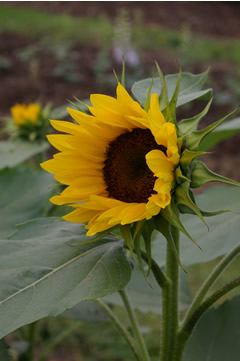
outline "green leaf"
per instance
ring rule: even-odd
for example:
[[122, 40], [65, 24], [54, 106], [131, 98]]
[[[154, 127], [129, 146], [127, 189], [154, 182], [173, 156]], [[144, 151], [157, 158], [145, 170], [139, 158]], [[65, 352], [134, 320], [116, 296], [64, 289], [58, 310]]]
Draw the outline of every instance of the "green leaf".
[[[210, 98], [212, 91], [211, 89], [201, 90], [207, 78], [208, 72], [206, 72], [196, 75], [187, 72], [183, 72], [181, 78], [179, 93], [177, 101], [177, 107], [190, 102], [196, 99], [203, 98]], [[134, 83], [132, 88], [132, 92], [137, 100], [144, 106], [145, 105], [149, 88], [152, 82], [152, 78], [148, 78]], [[165, 76], [166, 85], [168, 92], [168, 99], [172, 99], [175, 90], [177, 85], [178, 79], [179, 74], [173, 74]], [[162, 91], [162, 86], [160, 78], [155, 78], [152, 85], [151, 94], [156, 93], [160, 95]]]
[[0, 222], [0, 239], [4, 239], [16, 230], [16, 224], [21, 223], [33, 218], [42, 216], [51, 193], [49, 186], [55, 183], [53, 176], [40, 170], [19, 169], [6, 169], [0, 172], [0, 215], [1, 213]]
[[209, 182], [219, 182], [228, 184], [236, 186], [240, 186], [240, 183], [233, 180], [217, 174], [210, 170], [208, 168], [203, 162], [196, 160], [195, 160], [193, 164], [193, 168], [191, 176], [191, 187], [194, 188], [198, 188]]
[[235, 135], [240, 133], [240, 117], [237, 118], [232, 120], [230, 120], [221, 125], [211, 133], [206, 136], [202, 142], [200, 148], [204, 150], [207, 150], [212, 148], [216, 145], [223, 140], [230, 138]]
[[[192, 215], [184, 214], [181, 218], [182, 222], [188, 231], [201, 248], [202, 251], [197, 248], [185, 235], [181, 234], [180, 245], [180, 258], [183, 265], [187, 266], [200, 263], [204, 263], [213, 260], [230, 252], [232, 248], [240, 244], [239, 233], [240, 235], [240, 214], [225, 213], [220, 215], [211, 217], [208, 220], [209, 232], [198, 217]], [[232, 187], [217, 186], [208, 189], [203, 194], [196, 196], [196, 202], [201, 209], [205, 209], [209, 211], [213, 211], [217, 209], [226, 208], [232, 209], [236, 211], [240, 211], [240, 188]], [[155, 232], [153, 235], [152, 252], [154, 259], [158, 262], [160, 266], [163, 266], [165, 262], [165, 246], [166, 242], [160, 233]]]
[[183, 361], [215, 361], [213, 360], [222, 361], [230, 360], [233, 361], [239, 361], [240, 349], [239, 337], [240, 333], [240, 314], [239, 310], [240, 306], [240, 297], [237, 297], [229, 301], [216, 308], [211, 309], [202, 317], [194, 330], [192, 335], [187, 343], [183, 358]]
[[[131, 279], [126, 288], [132, 307], [144, 313], [152, 313], [160, 315], [162, 311], [161, 302], [162, 298], [162, 294], [161, 290], [159, 286], [156, 282], [151, 271], [148, 277], [149, 283], [146, 281], [142, 272], [135, 264], [132, 272]], [[180, 303], [180, 309], [183, 310], [192, 303], [192, 296], [188, 284], [187, 275], [182, 271], [180, 271], [180, 293], [179, 297]], [[110, 304], [123, 306], [122, 300], [118, 293], [114, 293], [114, 294], [104, 297], [104, 301]]]
[[12, 331], [24, 325], [47, 316], [55, 316], [83, 301], [105, 296], [125, 287], [129, 280], [131, 271], [129, 263], [124, 254], [121, 241], [117, 241], [107, 237], [98, 242], [72, 248], [71, 243], [75, 243], [86, 239], [85, 232], [80, 225], [62, 221], [57, 218], [43, 218], [25, 223], [18, 227], [18, 231], [9, 239], [0, 241], [0, 301], [1, 313], [0, 338]]
[[3, 341], [5, 340], [0, 340], [0, 360], [3, 361], [10, 361], [10, 358], [7, 351], [7, 346], [5, 342]]
[[39, 153], [43, 152], [49, 148], [49, 143], [45, 142], [39, 143], [35, 142], [13, 141], [0, 141], [0, 169], [7, 167], [13, 167], [25, 161]]

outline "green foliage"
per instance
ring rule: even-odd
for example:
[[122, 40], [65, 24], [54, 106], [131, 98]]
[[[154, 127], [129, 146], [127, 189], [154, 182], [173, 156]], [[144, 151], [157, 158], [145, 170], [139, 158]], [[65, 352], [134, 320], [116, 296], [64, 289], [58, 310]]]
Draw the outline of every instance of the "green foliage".
[[194, 356], [194, 361], [213, 360], [224, 361], [228, 359], [232, 361], [238, 361], [240, 352], [239, 336], [240, 332], [240, 315], [239, 311], [240, 303], [240, 298], [236, 297], [230, 301], [227, 301], [216, 309], [212, 308], [202, 317], [194, 330], [192, 335], [187, 344], [184, 355], [183, 361], [192, 361]]
[[72, 307], [81, 301], [102, 297], [122, 288], [128, 283], [130, 276], [130, 266], [123, 253], [122, 243], [113, 238], [107, 237], [98, 242], [72, 248], [72, 244], [86, 239], [85, 232], [79, 225], [61, 221], [57, 218], [44, 218], [22, 224], [14, 235], [7, 240], [0, 240], [0, 266], [1, 270], [0, 291], [0, 304], [2, 312], [0, 337], [26, 324], [50, 315], [55, 316]]
[[13, 167], [20, 164], [30, 158], [42, 152], [43, 152], [49, 148], [49, 144], [46, 142], [37, 143], [37, 142], [12, 141], [0, 141], [0, 169], [7, 167]]
[[[181, 76], [181, 80], [179, 92], [177, 101], [176, 106], [178, 107], [196, 99], [208, 99], [211, 95], [211, 89], [202, 90], [204, 84], [207, 78], [208, 72], [206, 72], [196, 75], [189, 73], [183, 72]], [[151, 86], [151, 94], [156, 93], [160, 96], [162, 89], [162, 84], [160, 78], [156, 78], [152, 80], [152, 78], [148, 78], [134, 83], [132, 87], [132, 91], [137, 100], [144, 106], [146, 102], [148, 94], [149, 89]], [[165, 76], [165, 78], [169, 101], [173, 97], [178, 81], [179, 74], [173, 74]], [[162, 111], [165, 108], [164, 103], [162, 103], [160, 107]]]
[[[151, 272], [148, 278], [149, 284], [145, 279], [140, 269], [135, 265], [131, 275], [131, 279], [126, 288], [132, 307], [144, 313], [152, 313], [160, 315], [162, 311], [162, 293]], [[180, 287], [180, 309], [183, 310], [192, 303], [192, 296], [190, 292], [186, 275], [184, 272], [181, 272]], [[122, 300], [118, 294], [114, 292], [114, 294], [104, 297], [104, 300], [108, 303], [115, 305], [123, 306]]]
[[[202, 250], [202, 251], [197, 247], [183, 234], [181, 236], [180, 258], [183, 265], [187, 266], [195, 264], [208, 262], [228, 253], [235, 246], [239, 244], [240, 222], [240, 213], [226, 213], [209, 218], [208, 220], [209, 232], [207, 229], [198, 217], [191, 215], [182, 215], [182, 222], [195, 241], [198, 243]], [[223, 208], [232, 209], [239, 212], [240, 210], [240, 188], [219, 186], [208, 189], [202, 194], [196, 197], [196, 202], [200, 208], [206, 209], [210, 211]], [[152, 251], [155, 259], [160, 265], [164, 265], [165, 259], [165, 242], [159, 233], [155, 233]]]
[[22, 169], [17, 168], [15, 169], [7, 169], [0, 172], [0, 211], [1, 215], [0, 220], [0, 239], [4, 239], [16, 230], [16, 225], [32, 218], [42, 216], [51, 192], [50, 185], [55, 184], [52, 176], [39, 170]]

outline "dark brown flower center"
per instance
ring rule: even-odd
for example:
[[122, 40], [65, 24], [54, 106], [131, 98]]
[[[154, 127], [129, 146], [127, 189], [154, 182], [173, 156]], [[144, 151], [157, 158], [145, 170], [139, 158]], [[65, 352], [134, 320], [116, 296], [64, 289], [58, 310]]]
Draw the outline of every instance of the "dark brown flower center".
[[103, 174], [109, 197], [128, 203], [147, 203], [150, 196], [155, 192], [153, 189], [156, 178], [151, 170], [148, 168], [145, 157], [148, 152], [154, 149], [158, 149], [166, 153], [166, 147], [157, 144], [150, 130], [146, 129], [135, 129], [129, 132], [122, 134], [109, 144], [106, 155], [105, 165], [103, 169]]

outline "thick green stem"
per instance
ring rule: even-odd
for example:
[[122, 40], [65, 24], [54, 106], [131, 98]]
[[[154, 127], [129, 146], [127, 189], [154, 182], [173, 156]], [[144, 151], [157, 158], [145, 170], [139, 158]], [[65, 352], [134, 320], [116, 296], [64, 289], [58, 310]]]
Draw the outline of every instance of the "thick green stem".
[[207, 293], [214, 284], [217, 279], [224, 270], [233, 260], [240, 252], [240, 246], [237, 246], [216, 265], [216, 266], [205, 281], [199, 290], [192, 303], [188, 310], [184, 319], [183, 323], [185, 323], [188, 321], [192, 314], [197, 308], [200, 305]]
[[124, 290], [119, 291], [119, 292], [122, 298], [124, 305], [129, 317], [129, 319], [131, 323], [132, 329], [134, 333], [136, 339], [138, 343], [139, 347], [141, 351], [142, 359], [144, 361], [150, 361], [150, 359], [147, 348], [139, 327], [137, 319], [129, 301], [126, 293], [125, 290]]
[[[175, 361], [175, 351], [177, 339], [178, 325], [178, 295], [179, 273], [179, 265], [175, 255], [170, 244], [167, 242], [166, 267], [166, 276], [169, 281], [167, 287], [163, 288], [162, 293], [162, 329], [161, 340], [160, 361]], [[171, 230], [172, 236], [177, 250], [179, 253], [179, 231], [173, 227]]]
[[95, 301], [100, 308], [107, 314], [109, 318], [115, 326], [116, 326], [120, 333], [128, 344], [132, 350], [135, 356], [138, 361], [142, 361], [142, 358], [139, 350], [135, 341], [124, 326], [122, 324], [120, 321], [107, 304], [106, 304], [100, 299], [96, 299]]
[[183, 325], [179, 332], [178, 337], [179, 342], [177, 346], [179, 358], [176, 359], [176, 361], [181, 361], [182, 359], [183, 354], [185, 345], [193, 330], [199, 320], [206, 311], [218, 300], [224, 295], [226, 294], [233, 289], [239, 286], [240, 286], [240, 278], [238, 278], [228, 283], [224, 286], [218, 290], [216, 291], [209, 297], [196, 309], [195, 310], [188, 319]]

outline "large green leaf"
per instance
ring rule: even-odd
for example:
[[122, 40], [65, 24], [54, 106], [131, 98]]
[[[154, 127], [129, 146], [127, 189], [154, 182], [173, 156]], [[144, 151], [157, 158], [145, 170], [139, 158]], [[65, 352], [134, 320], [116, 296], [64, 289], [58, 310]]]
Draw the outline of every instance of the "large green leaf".
[[216, 309], [212, 308], [202, 317], [194, 330], [192, 335], [187, 344], [184, 354], [183, 361], [224, 361], [228, 360], [235, 361], [239, 361], [240, 349], [240, 311], [239, 313], [240, 305], [240, 297], [236, 297], [230, 301], [227, 301]]
[[[205, 83], [207, 76], [207, 72], [196, 75], [189, 73], [186, 72], [182, 73], [177, 105], [178, 106], [185, 104], [196, 99], [203, 98], [208, 99], [211, 95], [211, 89], [202, 90], [203, 84]], [[152, 85], [151, 94], [156, 93], [160, 95], [162, 90], [162, 86], [160, 78], [148, 78], [134, 83], [132, 87], [132, 92], [137, 100], [144, 106], [146, 102], [150, 86]], [[168, 99], [170, 100], [174, 93], [176, 86], [178, 78], [178, 74], [173, 74], [165, 76], [168, 93]]]
[[[203, 263], [217, 258], [227, 253], [238, 244], [240, 244], [240, 213], [226, 213], [216, 216], [207, 218], [207, 222], [209, 226], [209, 232], [207, 229], [198, 217], [191, 215], [182, 215], [182, 222], [187, 230], [202, 249], [202, 251], [185, 236], [181, 232], [181, 244], [180, 255], [182, 264], [186, 266], [199, 263]], [[200, 208], [206, 210], [210, 211], [222, 209], [231, 209], [240, 212], [240, 189], [237, 187], [230, 187], [218, 186], [210, 188], [200, 195], [196, 197], [196, 201]], [[163, 265], [165, 261], [165, 248], [166, 242], [159, 233], [155, 233], [152, 252], [154, 258], [158, 261], [160, 265]]]
[[36, 217], [42, 216], [51, 192], [48, 186], [54, 183], [53, 176], [45, 172], [38, 170], [33, 171], [28, 169], [6, 169], [1, 171], [0, 172], [0, 215], [1, 213], [0, 222], [0, 239], [4, 239], [16, 230], [15, 225]]
[[124, 254], [121, 241], [109, 237], [96, 242], [73, 247], [73, 243], [86, 241], [85, 231], [81, 225], [62, 221], [58, 218], [44, 218], [27, 222], [18, 227], [17, 231], [9, 240], [0, 240], [0, 307], [1, 311], [0, 338], [12, 331], [26, 324], [47, 316], [55, 316], [74, 306], [82, 301], [105, 296], [125, 287], [129, 280], [131, 271], [129, 263]]
[[229, 121], [227, 121], [218, 127], [212, 132], [207, 135], [203, 140], [201, 144], [201, 149], [206, 150], [213, 148], [216, 145], [223, 140], [230, 138], [235, 135], [240, 133], [240, 117], [239, 117]]
[[[126, 287], [132, 307], [141, 311], [145, 313], [150, 313], [161, 314], [162, 308], [162, 293], [160, 288], [153, 277], [151, 272], [148, 278], [150, 283], [147, 283], [142, 271], [135, 265], [134, 269], [132, 272], [131, 279]], [[191, 304], [192, 300], [192, 296], [189, 289], [188, 284], [187, 278], [183, 271], [181, 271], [180, 284], [180, 293], [179, 297], [181, 311]], [[115, 305], [123, 305], [122, 301], [118, 293], [113, 294], [105, 297], [104, 300], [108, 303]]]
[[35, 143], [20, 141], [0, 141], [0, 169], [7, 167], [13, 167], [40, 153], [45, 151], [49, 147], [49, 143], [45, 142], [39, 143], [35, 142]]

